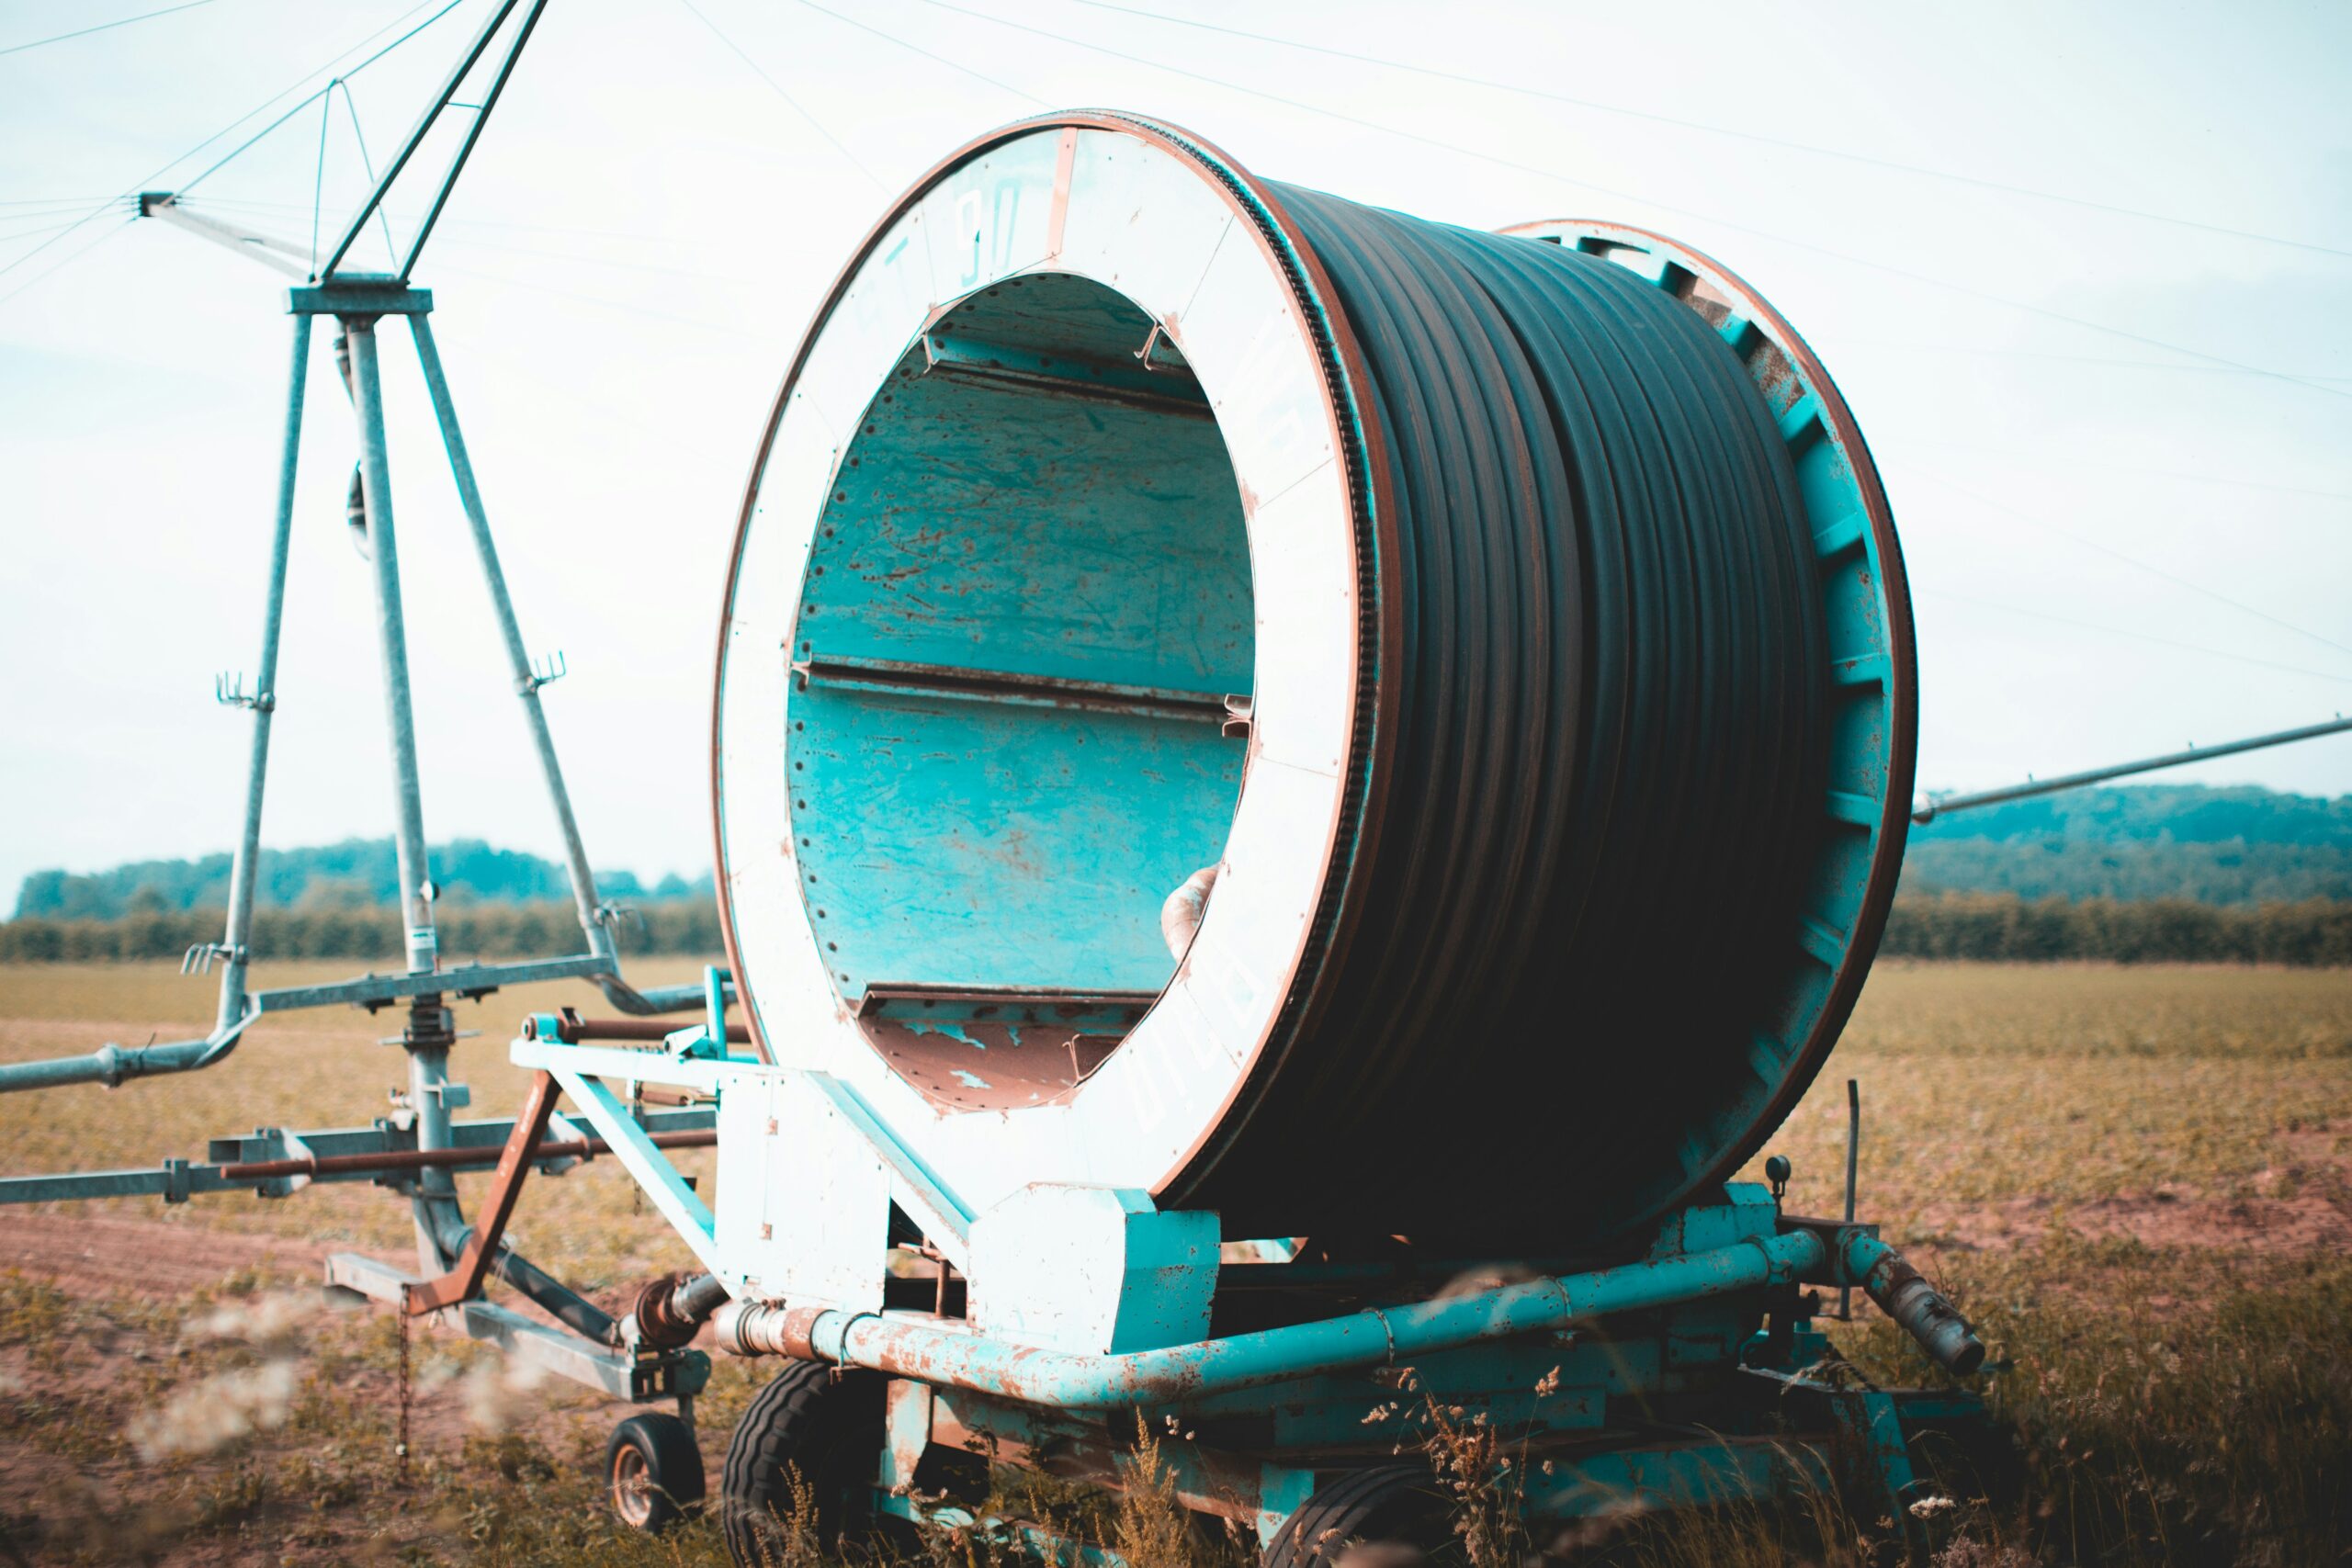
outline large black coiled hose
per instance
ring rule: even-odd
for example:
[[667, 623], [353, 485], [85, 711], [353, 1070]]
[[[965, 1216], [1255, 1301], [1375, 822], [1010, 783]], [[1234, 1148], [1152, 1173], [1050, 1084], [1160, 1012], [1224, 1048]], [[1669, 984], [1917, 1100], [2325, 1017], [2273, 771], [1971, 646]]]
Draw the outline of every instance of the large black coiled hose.
[[1393, 770], [1375, 790], [1353, 863], [1354, 938], [1336, 944], [1316, 987], [1324, 1008], [1248, 1114], [1262, 1135], [1228, 1144], [1204, 1165], [1202, 1197], [1226, 1209], [1227, 1235], [1249, 1235], [1257, 1194], [1303, 1195], [1334, 1232], [1356, 1225], [1511, 1240], [1599, 1240], [1625, 1215], [1628, 1189], [1668, 1182], [1693, 1100], [1735, 1085], [1797, 934], [1796, 893], [1821, 829], [1826, 652], [1797, 479], [1766, 404], [1728, 347], [1692, 310], [1611, 264], [1547, 243], [1439, 226], [1307, 190], [1274, 186], [1360, 343], [1395, 511], [1396, 558], [1377, 563], [1373, 588], [1401, 633], [1383, 647], [1377, 681], [1395, 683]]

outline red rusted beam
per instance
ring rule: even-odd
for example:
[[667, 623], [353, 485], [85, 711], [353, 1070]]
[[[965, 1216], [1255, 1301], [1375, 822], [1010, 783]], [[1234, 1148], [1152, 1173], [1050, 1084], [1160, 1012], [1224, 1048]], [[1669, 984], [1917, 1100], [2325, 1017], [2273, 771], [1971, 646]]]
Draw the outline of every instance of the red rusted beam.
[[481, 1216], [454, 1268], [441, 1277], [404, 1286], [401, 1309], [412, 1316], [469, 1301], [478, 1293], [519, 1196], [520, 1187], [531, 1166], [531, 1154], [547, 1128], [560, 1089], [551, 1073], [535, 1073], [526, 1103], [503, 1150]]
[[[693, 1025], [658, 1019], [586, 1019], [571, 1008], [564, 1008], [558, 1014], [557, 1038], [565, 1044], [592, 1041], [662, 1042], [680, 1030]], [[726, 1030], [726, 1041], [732, 1044], [750, 1044], [752, 1039], [747, 1024], [729, 1024]]]

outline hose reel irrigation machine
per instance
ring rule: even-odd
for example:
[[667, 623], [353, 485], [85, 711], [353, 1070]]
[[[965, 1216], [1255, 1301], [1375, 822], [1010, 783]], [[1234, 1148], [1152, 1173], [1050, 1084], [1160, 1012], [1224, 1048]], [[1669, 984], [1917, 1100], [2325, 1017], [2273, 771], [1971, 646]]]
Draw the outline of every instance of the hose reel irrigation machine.
[[[690, 1404], [708, 1368], [693, 1338], [782, 1364], [733, 1437], [720, 1502], [738, 1557], [754, 1562], [797, 1468], [830, 1533], [921, 1517], [1019, 1536], [1046, 1553], [1115, 1563], [1107, 1549], [969, 1513], [988, 1458], [1114, 1482], [1141, 1416], [1190, 1506], [1254, 1531], [1271, 1564], [1331, 1562], [1352, 1539], [1445, 1534], [1442, 1500], [1396, 1432], [1423, 1398], [1525, 1436], [1525, 1507], [1544, 1519], [1849, 1485], [1901, 1520], [1915, 1481], [1905, 1434], [1971, 1409], [1963, 1395], [1877, 1391], [1823, 1378], [1813, 1288], [1859, 1288], [1960, 1374], [1984, 1356], [1964, 1322], [1867, 1224], [1790, 1215], [1765, 1187], [1733, 1180], [1819, 1072], [1860, 989], [1892, 897], [1911, 808], [1917, 688], [1908, 603], [1891, 513], [1858, 429], [1819, 362], [1770, 305], [1709, 259], [1647, 232], [1572, 221], [1475, 233], [1270, 182], [1168, 125], [1091, 112], [1021, 122], [956, 152], [898, 203], [843, 271], [793, 362], [765, 433], [729, 571], [714, 705], [714, 817], [729, 973], [712, 972], [701, 1023], [530, 1018], [510, 1049], [534, 1087], [513, 1121], [435, 1126], [224, 1140], [210, 1165], [9, 1183], [11, 1199], [379, 1179], [417, 1203], [424, 1277], [340, 1256], [334, 1282], [493, 1339], [620, 1396], [682, 1406], [624, 1423], [611, 1449], [616, 1503], [647, 1525], [705, 1495]], [[600, 1145], [619, 1157], [696, 1260], [614, 1322], [503, 1245], [526, 1175]], [[718, 1182], [707, 1205], [662, 1146], [716, 1125]], [[492, 1269], [550, 1311], [556, 1328], [479, 1300]], [[497, 1160], [471, 1228], [445, 1171]], [[639, 1084], [686, 1091], [686, 1108], [646, 1113]]]
[[[894, 208], [840, 277], [784, 382], [747, 500], [729, 579], [715, 704], [715, 814], [725, 929], [752, 1045], [619, 1054], [537, 1022], [514, 1052], [610, 1122], [596, 1078], [663, 1078], [717, 1097], [720, 1182], [708, 1213], [650, 1160], [639, 1171], [710, 1271], [719, 1343], [793, 1362], [739, 1432], [729, 1475], [802, 1464], [842, 1517], [922, 1514], [968, 1450], [1105, 1476], [1142, 1414], [1193, 1506], [1254, 1528], [1272, 1563], [1326, 1562], [1348, 1540], [1429, 1529], [1430, 1482], [1375, 1418], [1425, 1396], [1527, 1434], [1526, 1506], [1538, 1517], [1775, 1493], [1849, 1472], [1905, 1517], [1905, 1399], [1951, 1416], [1966, 1401], [1816, 1387], [1808, 1286], [1860, 1287], [1956, 1372], [1984, 1355], [1960, 1315], [1865, 1224], [1786, 1215], [1764, 1187], [1730, 1182], [1819, 1071], [1865, 976], [1893, 891], [1910, 810], [1916, 701], [1909, 609], [1890, 513], [1860, 434], [1821, 366], [1771, 308], [1713, 262], [1651, 234], [1580, 222], [1471, 233], [1263, 180], [1182, 131], [1121, 115], [1080, 113], [1018, 124], [958, 152]], [[891, 1279], [893, 1236], [937, 1258], [938, 1281]], [[733, 1517], [781, 1495], [748, 1473]], [[1500, 1260], [1513, 1282], [1443, 1288]]]

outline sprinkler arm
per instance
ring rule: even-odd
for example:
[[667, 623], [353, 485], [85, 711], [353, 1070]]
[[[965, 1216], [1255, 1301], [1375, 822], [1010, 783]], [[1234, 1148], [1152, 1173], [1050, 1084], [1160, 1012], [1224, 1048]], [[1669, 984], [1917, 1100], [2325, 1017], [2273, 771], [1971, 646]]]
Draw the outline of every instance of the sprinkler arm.
[[2352, 731], [2352, 720], [2338, 716], [2330, 721], [2203, 747], [2191, 746], [2182, 750], [2104, 767], [1973, 793], [1933, 795], [1913, 808], [1911, 821], [1924, 825], [1951, 812], [1981, 807], [2092, 784], [2112, 779], [2171, 768], [2192, 762]]

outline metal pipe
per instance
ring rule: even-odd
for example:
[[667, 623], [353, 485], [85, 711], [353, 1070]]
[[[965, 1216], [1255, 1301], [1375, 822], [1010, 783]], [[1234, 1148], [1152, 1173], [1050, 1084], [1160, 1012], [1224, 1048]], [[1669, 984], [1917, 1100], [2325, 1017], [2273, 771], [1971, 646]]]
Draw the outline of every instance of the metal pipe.
[[2145, 759], [1979, 792], [1932, 797], [1913, 809], [1912, 821], [1925, 825], [1949, 813], [2050, 794], [2126, 776], [2183, 765], [2191, 762], [2352, 731], [2352, 720], [2340, 716], [2329, 721], [2204, 747], [2196, 747]]
[[[1858, 1079], [1849, 1078], [1848, 1083], [1849, 1114], [1843, 1219], [1849, 1226], [1855, 1222], [1858, 1196], [1858, 1156], [1860, 1128], [1860, 1112]], [[1840, 1286], [1838, 1316], [1842, 1321], [1850, 1321], [1850, 1286]]]
[[266, 774], [275, 705], [275, 678], [281, 636], [312, 319], [307, 312], [294, 315], [293, 348], [260, 655], [251, 705], [252, 719], [247, 790], [242, 832], [233, 859], [223, 942], [225, 961], [215, 1033], [222, 1043], [208, 1060], [227, 1053], [236, 1039], [230, 1032], [245, 1011], [245, 985]]
[[[111, 1088], [131, 1078], [189, 1070], [198, 1066], [223, 1040], [218, 1037], [129, 1048], [109, 1043], [96, 1052], [69, 1057], [0, 1066], [0, 1093], [94, 1082]], [[227, 1039], [242, 1032], [242, 1023]]]
[[463, 80], [487, 47], [518, 0], [501, 0], [469, 44], [378, 180], [373, 190], [355, 214], [316, 276], [329, 279], [374, 215]]
[[[616, 1346], [621, 1343], [618, 1321], [515, 1251], [510, 1244], [501, 1243], [492, 1254], [489, 1268], [506, 1282], [572, 1330], [598, 1343]], [[440, 1233], [436, 1239], [451, 1257], [462, 1257], [474, 1235], [475, 1227], [460, 1224]]]
[[394, 779], [395, 840], [409, 972], [430, 973], [437, 967], [437, 942], [434, 929], [402, 611], [374, 318], [351, 317], [342, 322], [351, 350], [354, 400], [378, 597], [379, 625]]
[[1812, 1231], [1798, 1231], [1677, 1258], [1518, 1284], [1496, 1290], [1162, 1349], [1096, 1357], [1040, 1349], [918, 1320], [838, 1310], [790, 1311], [756, 1303], [730, 1303], [714, 1315], [720, 1344], [749, 1354], [790, 1354], [1041, 1404], [1086, 1410], [1178, 1402], [1327, 1372], [1386, 1364], [1487, 1340], [1566, 1328], [1581, 1321], [1787, 1283], [1831, 1263], [1827, 1246]]
[[[488, 88], [475, 107], [472, 120], [419, 225], [405, 257], [401, 261], [396, 276], [405, 284], [502, 93], [546, 4], [546, 0], [535, 0], [518, 26], [516, 35]], [[444, 105], [458, 83], [454, 76], [443, 95]]]
[[[220, 1176], [229, 1181], [260, 1180], [300, 1176], [316, 1178], [323, 1175], [390, 1173], [435, 1168], [457, 1169], [496, 1165], [501, 1150], [495, 1145], [425, 1150], [400, 1150], [247, 1162], [220, 1167]], [[585, 1159], [612, 1152], [610, 1145], [601, 1138], [543, 1140], [534, 1145], [528, 1158], [533, 1162], [569, 1158]], [[714, 1129], [649, 1134], [649, 1142], [663, 1149], [714, 1146], [718, 1138]]]
[[303, 253], [285, 241], [246, 231], [207, 215], [189, 212], [179, 206], [175, 194], [167, 192], [143, 192], [138, 198], [137, 216], [161, 220], [297, 279], [307, 279], [309, 275], [302, 260]]
[[1894, 1248], [1868, 1233], [1849, 1232], [1844, 1239], [1838, 1260], [1842, 1279], [1858, 1281], [1877, 1305], [1908, 1332], [1937, 1362], [1957, 1375], [1968, 1375], [1981, 1368], [1987, 1349], [1954, 1305], [1930, 1284]]
[[419, 313], [409, 318], [409, 325], [509, 662], [516, 693], [522, 703], [541, 772], [560, 829], [578, 920], [596, 952], [609, 953], [612, 939], [597, 915], [598, 905], [594, 877], [538, 693], [542, 682], [532, 669], [428, 318]]
[[[566, 1010], [557, 1014], [553, 1037], [564, 1043], [601, 1041], [662, 1042], [681, 1027], [667, 1021], [646, 1019], [588, 1019]], [[747, 1024], [729, 1024], [725, 1032], [727, 1043], [751, 1044], [751, 1032]]]
[[507, 1246], [501, 1248], [492, 1260], [492, 1268], [500, 1278], [574, 1331], [601, 1344], [615, 1345], [621, 1343], [618, 1321]]
[[[412, 333], [510, 665], [516, 693], [522, 701], [544, 781], [564, 844], [567, 871], [578, 920], [593, 952], [611, 964], [611, 974], [590, 976], [615, 1007], [633, 1015], [646, 1016], [689, 1008], [703, 998], [698, 987], [672, 987], [641, 993], [623, 981], [617, 946], [597, 894], [593, 873], [538, 692], [546, 681], [532, 669], [428, 318], [418, 312], [409, 317]], [[538, 8], [524, 23], [526, 31]]]
[[[447, 1044], [411, 1041], [407, 1046], [410, 1066], [410, 1095], [419, 1149], [426, 1153], [444, 1153], [455, 1148], [453, 1120], [448, 1103]], [[430, 1279], [450, 1267], [451, 1258], [439, 1247], [442, 1233], [464, 1223], [453, 1175], [447, 1166], [430, 1165], [419, 1168], [412, 1201], [422, 1271]], [[413, 1013], [423, 1010], [424, 1003], [412, 1003]]]

